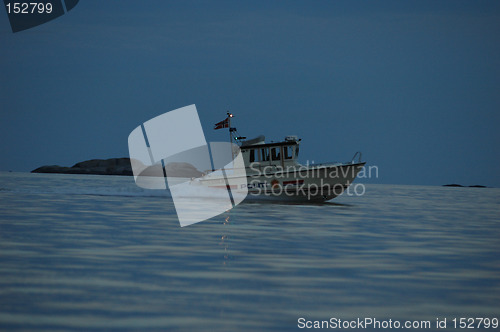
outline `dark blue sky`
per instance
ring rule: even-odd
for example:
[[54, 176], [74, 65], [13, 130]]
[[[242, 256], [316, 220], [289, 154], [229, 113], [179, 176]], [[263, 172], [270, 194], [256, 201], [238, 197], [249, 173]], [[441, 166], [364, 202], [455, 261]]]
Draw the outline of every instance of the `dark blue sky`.
[[4, 8], [0, 18], [0, 170], [28, 171], [45, 164], [71, 165], [86, 159], [128, 156], [127, 139], [130, 132], [146, 120], [179, 107], [196, 104], [208, 142], [227, 140], [227, 130], [212, 131], [213, 124], [224, 119], [227, 110], [232, 110], [240, 134], [250, 137], [265, 134], [270, 141], [292, 134], [302, 138], [301, 161], [313, 160], [317, 162], [349, 160], [356, 150], [361, 150], [368, 164], [379, 166], [379, 178], [371, 182], [384, 183], [438, 185], [447, 183], [480, 184], [499, 187], [500, 137], [500, 1], [249, 1], [243, 4], [233, 1], [117, 1], [85, 0], [67, 14], [42, 26], [12, 34]]

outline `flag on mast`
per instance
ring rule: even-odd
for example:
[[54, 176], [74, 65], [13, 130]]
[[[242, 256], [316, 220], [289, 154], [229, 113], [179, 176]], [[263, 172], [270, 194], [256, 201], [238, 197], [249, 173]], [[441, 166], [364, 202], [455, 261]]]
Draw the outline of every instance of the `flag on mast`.
[[228, 128], [229, 126], [229, 117], [224, 120], [215, 124], [214, 126], [214, 130], [222, 129], [224, 128]]

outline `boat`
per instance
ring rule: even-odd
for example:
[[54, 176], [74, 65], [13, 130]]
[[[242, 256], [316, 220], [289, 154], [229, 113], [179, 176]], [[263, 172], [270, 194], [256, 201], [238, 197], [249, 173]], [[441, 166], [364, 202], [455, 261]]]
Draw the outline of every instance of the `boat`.
[[265, 137], [261, 136], [251, 139], [241, 136], [231, 122], [234, 115], [228, 112], [226, 119], [214, 125], [214, 129], [228, 129], [230, 142], [206, 142], [195, 105], [191, 105], [163, 114], [145, 122], [133, 130], [128, 138], [131, 165], [135, 181], [138, 186], [145, 189], [169, 189], [181, 227], [211, 218], [229, 210], [244, 201], [261, 200], [278, 200], [296, 202], [322, 202], [330, 200], [342, 194], [352, 183], [364, 166], [360, 152], [356, 152], [351, 161], [343, 163], [301, 164], [298, 161], [301, 139], [294, 135], [287, 136], [281, 142], [266, 142]]
[[356, 152], [351, 160], [343, 163], [337, 162], [303, 165], [298, 162], [299, 150], [301, 139], [294, 135], [286, 136], [283, 141], [267, 143], [262, 135], [252, 139], [240, 136], [235, 128], [231, 126], [231, 121], [234, 115], [228, 112], [225, 120], [215, 124], [214, 129], [228, 128], [232, 149], [233, 163], [224, 168], [224, 174], [217, 172], [208, 173], [197, 180], [201, 185], [213, 188], [225, 188], [230, 189], [233, 195], [246, 195], [245, 200], [254, 200], [269, 199], [273, 200], [323, 202], [333, 199], [343, 193], [352, 183], [365, 164], [362, 160], [362, 152]]

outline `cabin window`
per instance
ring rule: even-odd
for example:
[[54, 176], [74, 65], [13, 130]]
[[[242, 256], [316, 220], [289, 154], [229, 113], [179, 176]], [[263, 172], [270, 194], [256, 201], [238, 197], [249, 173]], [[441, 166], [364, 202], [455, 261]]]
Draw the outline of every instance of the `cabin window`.
[[256, 150], [252, 149], [248, 152], [250, 152], [249, 161], [251, 162], [255, 162], [255, 151]]
[[299, 145], [296, 145], [295, 150], [295, 154], [296, 160], [298, 158], [299, 150]]
[[273, 161], [277, 161], [278, 160], [279, 162], [280, 158], [280, 148], [278, 147], [276, 147], [271, 149], [271, 156]]
[[269, 148], [262, 148], [261, 151], [261, 161], [269, 161]]
[[284, 148], [283, 146], [284, 154], [284, 159], [292, 159], [293, 157], [293, 147], [291, 146], [285, 146]]

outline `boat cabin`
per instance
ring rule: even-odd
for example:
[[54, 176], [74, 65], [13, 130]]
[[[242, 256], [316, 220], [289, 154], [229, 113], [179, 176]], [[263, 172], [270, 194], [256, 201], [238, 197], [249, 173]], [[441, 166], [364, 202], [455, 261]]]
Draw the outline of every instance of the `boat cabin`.
[[288, 166], [293, 166], [297, 165], [297, 161], [299, 150], [300, 139], [295, 136], [287, 136], [284, 141], [275, 143], [265, 143], [265, 136], [259, 136], [258, 138], [242, 142], [240, 147], [246, 168], [251, 168], [255, 171], [262, 170], [267, 167], [285, 168]]

